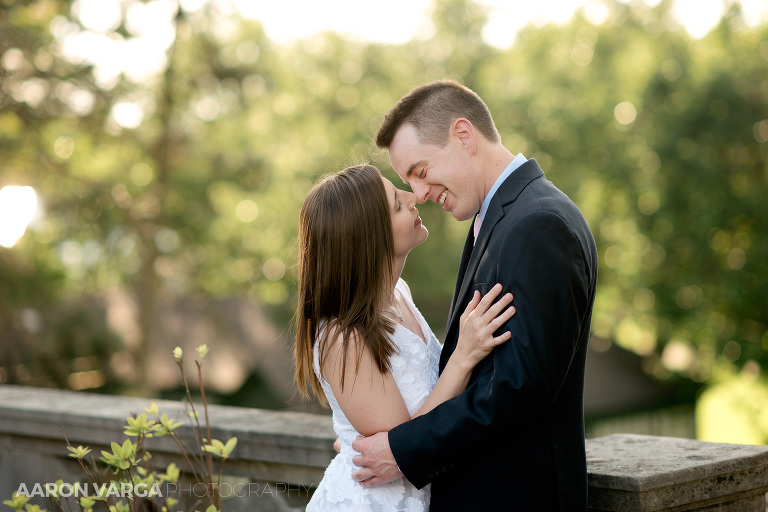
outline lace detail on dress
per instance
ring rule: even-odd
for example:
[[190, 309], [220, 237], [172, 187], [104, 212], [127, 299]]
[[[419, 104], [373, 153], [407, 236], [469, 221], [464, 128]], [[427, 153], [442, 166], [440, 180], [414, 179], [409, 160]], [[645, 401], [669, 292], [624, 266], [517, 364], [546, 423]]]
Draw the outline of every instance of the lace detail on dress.
[[[341, 452], [330, 463], [307, 508], [308, 512], [322, 511], [389, 512], [425, 512], [429, 507], [429, 486], [417, 490], [405, 477], [371, 489], [363, 487], [352, 479], [351, 474], [359, 469], [351, 462], [356, 453], [350, 446], [358, 434], [345, 416], [334, 396], [331, 387], [320, 375], [319, 358], [316, 344], [314, 354], [314, 368], [331, 407], [334, 430], [341, 440]], [[427, 344], [417, 335], [398, 323], [392, 337], [397, 350], [390, 360], [393, 376], [410, 414], [414, 414], [421, 406], [437, 382], [439, 360], [441, 347], [424, 319], [407, 294], [403, 283], [400, 279], [396, 286], [416, 318], [427, 340]], [[320, 328], [321, 334], [325, 323]]]

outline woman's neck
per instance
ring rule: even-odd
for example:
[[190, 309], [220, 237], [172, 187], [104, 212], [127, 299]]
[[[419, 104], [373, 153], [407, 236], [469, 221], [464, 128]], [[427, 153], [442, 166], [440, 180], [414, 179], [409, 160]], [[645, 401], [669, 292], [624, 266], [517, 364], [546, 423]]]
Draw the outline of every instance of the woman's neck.
[[396, 256], [394, 264], [392, 288], [393, 292], [397, 283], [401, 276], [405, 263], [405, 257], [400, 258]]

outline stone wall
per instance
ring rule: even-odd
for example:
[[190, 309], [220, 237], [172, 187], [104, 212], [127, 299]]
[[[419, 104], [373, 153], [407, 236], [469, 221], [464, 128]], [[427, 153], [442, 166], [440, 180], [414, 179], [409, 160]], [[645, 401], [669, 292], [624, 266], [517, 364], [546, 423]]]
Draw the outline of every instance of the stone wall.
[[[677, 438], [623, 434], [587, 439], [591, 511], [609, 511], [696, 510], [765, 512], [768, 487], [768, 447], [717, 444]], [[4, 385], [0, 387], [0, 501], [8, 499], [23, 483], [30, 492], [36, 483], [54, 482], [60, 478], [69, 482], [81, 481], [83, 474], [78, 464], [67, 455], [64, 433], [72, 445], [88, 445], [97, 455], [113, 441], [122, 441], [126, 415], [141, 413], [153, 400]], [[212, 406], [210, 412], [213, 438], [224, 440], [236, 435], [238, 444], [226, 466], [226, 486], [221, 488], [226, 511], [283, 511], [302, 510], [334, 454], [332, 444], [335, 438], [329, 416], [312, 414]], [[177, 446], [167, 438], [147, 440], [155, 466], [163, 467], [172, 461], [181, 467], [186, 467]], [[187, 412], [179, 402], [157, 401], [159, 410], [177, 421], [188, 422]], [[197, 491], [192, 483], [178, 489], [190, 499]]]

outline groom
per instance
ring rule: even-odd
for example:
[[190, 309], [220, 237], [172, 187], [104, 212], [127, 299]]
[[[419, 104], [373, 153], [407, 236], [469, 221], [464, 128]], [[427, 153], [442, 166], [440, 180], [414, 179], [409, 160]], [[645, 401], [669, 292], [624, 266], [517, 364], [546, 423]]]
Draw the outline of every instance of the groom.
[[404, 476], [419, 488], [431, 483], [431, 511], [505, 510], [540, 511], [587, 510], [587, 482], [583, 411], [584, 370], [597, 277], [598, 258], [592, 233], [577, 207], [545, 177], [537, 162], [511, 153], [502, 144], [488, 108], [474, 92], [453, 81], [439, 81], [417, 87], [402, 98], [386, 116], [377, 136], [377, 146], [388, 149], [392, 167], [417, 195], [420, 203], [431, 199], [459, 220], [475, 219], [466, 240], [452, 303], [440, 365], [441, 372], [457, 343], [460, 315], [477, 289], [484, 293], [498, 282], [515, 295], [516, 315], [498, 331], [511, 331], [512, 339], [499, 347], [475, 368], [466, 391], [429, 412], [382, 434], [356, 440], [352, 447], [360, 453], [353, 460], [361, 469], [352, 476], [364, 486], [375, 486]]

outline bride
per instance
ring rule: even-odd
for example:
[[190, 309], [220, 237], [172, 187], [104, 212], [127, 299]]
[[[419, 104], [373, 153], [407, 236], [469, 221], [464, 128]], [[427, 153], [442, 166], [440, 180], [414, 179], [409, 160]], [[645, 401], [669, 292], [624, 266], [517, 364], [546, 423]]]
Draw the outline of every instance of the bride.
[[495, 337], [493, 332], [515, 314], [510, 293], [493, 303], [502, 289], [499, 284], [481, 299], [478, 291], [462, 315], [458, 346], [438, 379], [438, 368], [441, 346], [413, 302], [409, 288], [400, 277], [408, 252], [429, 236], [417, 212], [415, 194], [398, 189], [372, 165], [353, 166], [320, 180], [306, 196], [299, 219], [299, 276], [295, 354], [297, 389], [307, 398], [311, 391], [332, 409], [333, 425], [341, 445], [307, 507], [308, 511], [338, 510], [371, 511], [426, 511], [429, 507], [429, 486], [419, 490], [404, 478], [368, 489], [351, 479], [354, 472], [352, 442], [358, 437], [386, 431], [433, 408], [464, 391], [473, 367], [497, 346], [510, 338], [509, 331]]

